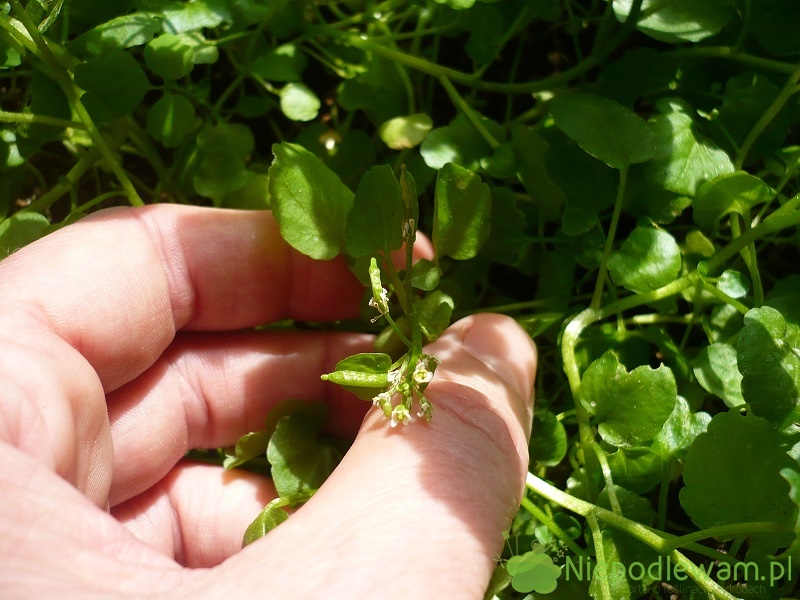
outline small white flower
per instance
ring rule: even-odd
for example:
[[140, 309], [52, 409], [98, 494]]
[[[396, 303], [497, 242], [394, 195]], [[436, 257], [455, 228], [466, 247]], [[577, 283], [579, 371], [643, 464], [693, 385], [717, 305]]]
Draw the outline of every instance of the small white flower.
[[389, 312], [388, 297], [388, 292], [385, 288], [381, 288], [381, 292], [377, 298], [373, 296], [369, 301], [368, 305], [378, 310], [380, 314], [370, 320], [372, 323], [376, 322], [380, 317], [384, 316]]
[[418, 384], [422, 384], [429, 383], [433, 377], [433, 373], [427, 369], [427, 362], [420, 361], [415, 368], [413, 375], [414, 381]]
[[391, 401], [391, 394], [385, 391], [380, 393], [373, 398], [373, 405], [378, 406], [382, 406], [386, 403]]
[[408, 409], [404, 404], [400, 404], [393, 409], [391, 417], [391, 427], [396, 427], [398, 423], [402, 423], [406, 426], [413, 418]]

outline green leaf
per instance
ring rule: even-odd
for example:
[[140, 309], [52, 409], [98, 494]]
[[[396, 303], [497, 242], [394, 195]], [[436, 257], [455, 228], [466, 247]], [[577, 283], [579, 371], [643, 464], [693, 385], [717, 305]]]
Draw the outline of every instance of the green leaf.
[[738, 171], [734, 173], [719, 176], [701, 186], [693, 205], [693, 219], [698, 225], [705, 226], [713, 225], [719, 220], [731, 213], [737, 213], [748, 218], [753, 207], [771, 199], [772, 194], [769, 188], [761, 179], [742, 171]]
[[218, 200], [228, 193], [241, 189], [249, 181], [246, 166], [247, 161], [254, 149], [254, 140], [252, 131], [244, 125], [223, 123], [202, 131], [197, 137], [198, 152], [192, 180], [195, 190], [201, 195]]
[[[25, 111], [35, 115], [49, 116], [69, 120], [73, 118], [70, 103], [60, 86], [43, 72], [36, 70], [29, 79], [26, 90], [30, 97], [30, 102]], [[33, 157], [40, 149], [44, 143], [64, 135], [64, 128], [35, 123], [20, 125], [18, 132], [17, 142], [20, 153], [25, 157]]]
[[647, 366], [641, 366], [629, 372], [620, 363], [615, 353], [608, 351], [587, 368], [583, 376], [580, 391], [581, 402], [589, 413], [594, 416], [593, 422], [599, 425], [598, 430], [604, 441], [615, 446], [632, 446], [652, 440], [661, 430], [674, 409], [677, 396], [677, 387], [671, 370], [663, 365], [654, 370]]
[[176, 35], [166, 34], [158, 37], [147, 44], [143, 53], [146, 64], [152, 72], [163, 79], [168, 81], [180, 79], [190, 74], [194, 66], [194, 49]]
[[542, 465], [551, 467], [560, 463], [566, 455], [568, 448], [567, 434], [563, 425], [553, 413], [545, 408], [534, 412], [533, 429], [535, 433], [531, 438], [529, 452], [531, 461]]
[[728, 269], [723, 272], [716, 285], [719, 290], [733, 298], [744, 298], [748, 293], [750, 286], [748, 279], [741, 273], [734, 270]]
[[302, 83], [289, 83], [280, 90], [280, 106], [281, 110], [286, 117], [294, 121], [311, 121], [317, 117], [321, 104], [320, 100], [312, 90]]
[[230, 3], [225, 0], [190, 0], [186, 1], [168, 0], [136, 0], [137, 7], [141, 10], [157, 12], [163, 14], [164, 18], [163, 29], [166, 33], [177, 34], [208, 28], [213, 28], [224, 23], [232, 23], [233, 19], [229, 6]]
[[796, 431], [795, 423], [800, 422], [800, 350], [787, 335], [787, 324], [782, 314], [773, 308], [767, 306], [750, 310], [745, 316], [743, 328], [739, 334], [737, 349], [738, 366], [742, 375], [741, 388], [744, 399], [751, 408], [754, 414], [767, 420], [781, 430]]
[[640, 447], [626, 448], [622, 447], [612, 454], [608, 455], [608, 461], [614, 482], [638, 494], [644, 494], [652, 490], [662, 481], [664, 469], [664, 459], [652, 449], [647, 447]]
[[428, 342], [435, 341], [440, 335], [449, 325], [454, 307], [454, 303], [451, 297], [439, 290], [436, 290], [422, 300], [415, 300], [415, 305], [421, 329]]
[[[553, 167], [571, 171], [576, 167], [584, 172], [584, 177], [576, 178], [570, 174], [569, 181], [579, 182], [592, 177], [578, 165], [556, 161], [551, 164], [550, 159], [554, 154], [547, 142], [530, 128], [516, 125], [512, 130], [511, 144], [517, 159], [517, 176], [528, 194], [540, 204], [543, 217], [556, 222], [561, 214], [561, 208], [565, 201], [565, 188], [557, 178], [558, 173], [553, 173]], [[604, 165], [580, 150], [575, 144], [569, 141], [580, 157], [575, 161], [579, 161], [585, 158], [610, 172]], [[592, 197], [602, 197], [604, 188], [600, 188], [599, 193], [593, 194]], [[613, 202], [613, 195], [609, 203]]]
[[363, 110], [376, 126], [397, 115], [404, 114], [408, 107], [406, 93], [402, 80], [398, 75], [398, 65], [391, 61], [381, 57], [375, 53], [367, 53], [365, 63], [359, 66], [355, 75], [352, 79], [345, 79], [339, 87], [338, 98], [340, 105], [348, 111]]
[[379, 393], [385, 391], [389, 383], [388, 374], [392, 364], [391, 356], [381, 353], [360, 353], [344, 359], [338, 362], [333, 372], [321, 376], [322, 380], [334, 383], [355, 394], [361, 399], [370, 400]]
[[692, 412], [686, 399], [679, 395], [672, 413], [665, 423], [663, 429], [655, 436], [650, 448], [666, 462], [678, 459], [683, 459], [697, 436], [706, 431], [708, 423], [711, 419], [710, 415], [705, 412]]
[[608, 261], [608, 268], [612, 278], [617, 285], [621, 285], [637, 293], [646, 293], [668, 284], [676, 278], [681, 268], [681, 256], [679, 246], [671, 234], [660, 229], [637, 227], [628, 236], [619, 250], [612, 253]]
[[[790, 440], [774, 429], [768, 421], [752, 415], [743, 417], [737, 409], [714, 415], [708, 426], [707, 432], [698, 436], [686, 456], [683, 474], [685, 486], [680, 492], [680, 503], [694, 523], [702, 528], [728, 524], [758, 521], [772, 521], [793, 524], [795, 508], [789, 497], [789, 483], [779, 475], [782, 468], [798, 467], [796, 463], [786, 452], [791, 445]], [[751, 536], [772, 553], [791, 541], [791, 533], [764, 533]]]
[[297, 45], [289, 43], [276, 47], [265, 47], [263, 52], [257, 54], [250, 66], [251, 72], [273, 82], [290, 82], [299, 81], [308, 63], [305, 55]]
[[[436, 128], [430, 131], [420, 147], [420, 152], [426, 164], [433, 169], [440, 169], [448, 163], [452, 163], [473, 171], [479, 171], [481, 159], [491, 156], [493, 150], [471, 123], [463, 114], [459, 114], [448, 126]], [[480, 116], [479, 120], [496, 139], [504, 139], [505, 135], [502, 127], [493, 121]]]
[[432, 240], [437, 257], [448, 256], [461, 260], [473, 258], [488, 237], [491, 208], [491, 195], [488, 188], [475, 173], [448, 162], [439, 172], [436, 183]]
[[[264, 536], [280, 524], [288, 519], [288, 514], [281, 506], [276, 506], [274, 501], [265, 507], [259, 515], [248, 527], [244, 535], [243, 546], [246, 546], [258, 539]], [[275, 500], [281, 501], [281, 498]]]
[[530, 243], [531, 238], [525, 234], [526, 222], [526, 216], [517, 206], [514, 193], [506, 188], [495, 187], [491, 189], [492, 202], [491, 211], [491, 223], [490, 232], [482, 251], [482, 255], [492, 259], [497, 262], [511, 266], [519, 266]]
[[694, 196], [701, 184], [718, 176], [734, 172], [734, 167], [730, 157], [710, 140], [697, 132], [694, 122], [695, 111], [684, 101], [673, 98], [667, 98], [656, 101], [656, 107], [660, 113], [648, 120], [657, 139], [657, 151], [652, 161], [644, 166], [643, 175], [655, 185], [679, 194]]
[[[733, 0], [704, 0], [700, 3], [696, 0], [674, 0], [665, 3], [658, 0], [644, 0], [641, 4], [641, 11], [645, 12], [654, 7], [658, 7], [653, 13], [637, 21], [636, 28], [658, 41], [671, 43], [686, 41], [696, 42], [719, 33], [736, 13], [737, 5]], [[621, 23], [626, 21], [635, 0], [613, 0], [613, 7], [617, 18]]]
[[44, 235], [50, 224], [47, 218], [40, 214], [32, 212], [20, 212], [0, 222], [0, 259], [7, 257], [21, 248], [37, 240]]
[[275, 431], [270, 439], [267, 451], [267, 458], [272, 466], [271, 473], [276, 490], [281, 498], [292, 498], [298, 496], [307, 496], [319, 488], [333, 471], [341, 459], [341, 455], [335, 447], [322, 439], [318, 435], [324, 424], [326, 413], [326, 405], [318, 404], [309, 406], [309, 410], [283, 417], [278, 421]]
[[112, 19], [80, 35], [69, 43], [67, 47], [75, 54], [100, 56], [109, 51], [118, 50], [144, 45], [154, 38], [154, 37], [162, 27], [164, 16], [156, 12], [139, 12]]
[[655, 138], [647, 123], [633, 111], [612, 100], [592, 94], [570, 94], [556, 97], [552, 102], [551, 111], [557, 127], [574, 140], [588, 153], [613, 168], [619, 169], [635, 163], [645, 162], [654, 156], [656, 149]]
[[[730, 78], [726, 84], [722, 107], [718, 111], [719, 130], [725, 133], [717, 136], [718, 143], [733, 153], [738, 149], [764, 114], [768, 112], [772, 104], [780, 92], [780, 88], [763, 75], [746, 72]], [[791, 125], [796, 121], [798, 114], [796, 103], [789, 102], [776, 115], [772, 116], [751, 147], [748, 154], [748, 163], [776, 150], [783, 142]]]
[[693, 363], [694, 373], [699, 384], [708, 392], [723, 400], [730, 409], [745, 403], [741, 389], [742, 376], [737, 366], [737, 352], [735, 346], [722, 342], [717, 342], [703, 348]]
[[412, 265], [412, 287], [425, 291], [432, 291], [438, 286], [442, 273], [438, 266], [433, 262], [427, 259], [421, 259]]
[[433, 126], [433, 121], [427, 114], [421, 113], [393, 118], [383, 123], [379, 129], [379, 134], [382, 141], [390, 148], [396, 150], [400, 150], [415, 147], [424, 141], [424, 140]]
[[120, 50], [110, 50], [101, 56], [89, 59], [75, 68], [75, 83], [87, 92], [82, 97], [82, 101], [93, 118], [99, 121], [109, 121], [130, 114], [139, 106], [150, 86], [149, 82], [140, 65], [132, 55]]
[[252, 432], [240, 437], [235, 446], [233, 455], [227, 455], [224, 460], [223, 465], [224, 469], [231, 469], [239, 466], [254, 458], [261, 456], [266, 456], [266, 452], [271, 432], [260, 430], [262, 431]]
[[345, 233], [347, 217], [353, 205], [354, 195], [322, 161], [304, 148], [294, 144], [282, 143], [273, 145], [274, 161], [269, 171], [270, 182], [269, 189], [272, 200], [273, 211], [282, 235], [287, 242], [300, 252], [318, 260], [329, 260], [345, 249], [346, 239]]
[[378, 165], [366, 172], [363, 176], [356, 191], [352, 209], [347, 218], [345, 246], [347, 254], [354, 258], [381, 252], [388, 253], [401, 247], [403, 230], [403, 203], [399, 184], [390, 166], [386, 165]]
[[182, 96], [178, 96], [165, 92], [163, 96], [152, 105], [147, 115], [147, 130], [153, 138], [169, 148], [178, 147], [198, 125], [200, 121], [196, 118], [194, 106], [189, 100]]
[[800, 53], [800, 40], [796, 35], [796, 24], [800, 18], [800, 6], [793, 0], [774, 0], [767, 2], [757, 2], [752, 5], [751, 29], [756, 39], [768, 52], [777, 57], [792, 56]]

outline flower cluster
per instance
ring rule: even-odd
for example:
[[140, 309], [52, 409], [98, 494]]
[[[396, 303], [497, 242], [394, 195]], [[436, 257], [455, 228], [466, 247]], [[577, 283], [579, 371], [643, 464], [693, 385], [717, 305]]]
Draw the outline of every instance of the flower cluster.
[[[435, 356], [423, 354], [412, 370], [408, 360], [404, 361], [400, 366], [388, 372], [388, 389], [373, 397], [373, 404], [380, 407], [387, 418], [391, 418], [391, 426], [396, 427], [398, 423], [407, 424], [413, 420], [411, 409], [415, 397], [418, 398], [420, 410], [416, 413], [416, 417], [425, 418], [426, 422], [430, 422], [433, 405], [425, 398], [424, 391], [430, 381], [439, 362]], [[397, 394], [400, 398], [399, 404], [394, 405], [392, 401]]]

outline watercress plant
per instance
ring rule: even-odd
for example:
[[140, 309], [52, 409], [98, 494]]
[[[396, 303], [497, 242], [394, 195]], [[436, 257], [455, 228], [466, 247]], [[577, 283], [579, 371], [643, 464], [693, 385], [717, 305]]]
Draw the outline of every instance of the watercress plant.
[[[800, 189], [800, 41], [800, 6], [792, 0], [124, 0], [10, 0], [0, 12], [0, 257], [105, 205], [176, 202], [273, 211], [284, 237], [296, 250], [322, 261], [342, 254], [365, 287], [364, 320], [333, 325], [377, 334], [375, 352], [345, 359], [326, 378], [379, 405], [391, 423], [420, 427], [436, 413], [424, 394], [437, 362], [422, 351], [454, 319], [480, 310], [511, 314], [539, 344], [537, 396], [527, 489], [487, 596], [499, 598], [792, 598], [800, 571], [800, 279], [797, 272]], [[249, 542], [278, 524], [322, 484], [347, 447], [323, 436], [324, 408], [289, 401], [232, 449], [196, 452], [192, 456], [272, 474], [279, 496], [247, 532]], [[644, 570], [593, 571], [566, 579], [581, 559], [596, 564], [644, 565]], [[410, 260], [417, 230], [432, 237], [434, 260]], [[646, 569], [666, 559], [681, 569]], [[288, 327], [322, 327], [313, 323], [283, 323]]]

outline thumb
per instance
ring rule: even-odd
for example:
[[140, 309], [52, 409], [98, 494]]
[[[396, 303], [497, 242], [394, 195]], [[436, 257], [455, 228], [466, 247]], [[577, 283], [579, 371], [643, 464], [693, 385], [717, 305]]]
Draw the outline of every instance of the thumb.
[[536, 352], [531, 340], [511, 318], [486, 314], [462, 319], [425, 350], [442, 360], [425, 394], [435, 407], [430, 425], [420, 418], [408, 425], [391, 428], [377, 408], [369, 413], [353, 446], [320, 491], [288, 521], [221, 565], [220, 569], [238, 572], [227, 577], [217, 570], [213, 581], [203, 581], [204, 590], [227, 579], [235, 581], [238, 595], [251, 586], [260, 596], [288, 597], [313, 597], [324, 591], [324, 597], [372, 597], [389, 598], [436, 597], [482, 598], [503, 544], [502, 532], [507, 529], [518, 507], [528, 465], [527, 447], [532, 417], [532, 392], [536, 367]]

